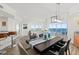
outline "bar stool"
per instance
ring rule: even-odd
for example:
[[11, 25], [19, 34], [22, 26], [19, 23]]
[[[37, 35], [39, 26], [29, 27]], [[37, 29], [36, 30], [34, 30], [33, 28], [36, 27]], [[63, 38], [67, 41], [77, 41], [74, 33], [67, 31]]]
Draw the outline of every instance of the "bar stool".
[[[7, 39], [7, 33], [0, 33], [0, 42]], [[6, 47], [5, 46], [0, 43], [0, 55], [4, 54], [8, 51], [2, 50]]]
[[11, 31], [13, 32], [9, 32], [9, 36], [11, 37], [11, 48], [15, 47], [16, 45], [14, 47], [14, 36], [16, 36], [17, 35], [15, 31]]

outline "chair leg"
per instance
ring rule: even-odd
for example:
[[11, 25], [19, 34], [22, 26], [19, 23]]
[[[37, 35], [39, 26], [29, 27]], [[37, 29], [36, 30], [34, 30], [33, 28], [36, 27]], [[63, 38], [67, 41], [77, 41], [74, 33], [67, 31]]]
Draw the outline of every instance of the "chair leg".
[[67, 56], [67, 52], [66, 50], [66, 54]]
[[70, 56], [70, 49], [68, 49], [69, 54]]

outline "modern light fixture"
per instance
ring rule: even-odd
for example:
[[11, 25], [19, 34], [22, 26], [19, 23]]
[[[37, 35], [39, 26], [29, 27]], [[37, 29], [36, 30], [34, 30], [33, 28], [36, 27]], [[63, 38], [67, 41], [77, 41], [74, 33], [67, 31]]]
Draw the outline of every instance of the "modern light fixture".
[[60, 13], [60, 3], [56, 3], [56, 15], [51, 17], [51, 23], [57, 23], [57, 22], [61, 23], [62, 22], [59, 17], [59, 14], [57, 13]]

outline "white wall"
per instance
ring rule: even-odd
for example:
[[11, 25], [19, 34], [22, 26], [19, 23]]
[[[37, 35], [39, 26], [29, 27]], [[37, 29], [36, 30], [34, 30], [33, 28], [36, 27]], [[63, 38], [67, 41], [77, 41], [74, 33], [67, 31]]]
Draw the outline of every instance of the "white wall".
[[72, 44], [74, 41], [74, 32], [78, 32], [77, 31], [79, 32], [79, 23], [78, 25], [79, 19], [79, 12], [76, 12], [74, 13], [69, 16], [68, 23], [68, 39], [72, 38], [70, 39], [72, 39]]
[[8, 31], [16, 31], [16, 21], [13, 20], [15, 19], [8, 18]]
[[[2, 4], [3, 8], [4, 9], [0, 8], [0, 16], [3, 17], [1, 16], [7, 17], [7, 30], [10, 31], [16, 31], [16, 26], [18, 23], [19, 25], [22, 19], [23, 18], [19, 17], [15, 10], [14, 10], [6, 4], [4, 4], [0, 3], [1, 6]], [[1, 19], [0, 21], [1, 23]]]
[[[4, 17], [0, 17], [0, 31], [8, 31], [7, 26], [8, 22], [7, 24], [8, 21], [8, 18]], [[6, 22], [6, 26], [2, 26], [2, 22]]]

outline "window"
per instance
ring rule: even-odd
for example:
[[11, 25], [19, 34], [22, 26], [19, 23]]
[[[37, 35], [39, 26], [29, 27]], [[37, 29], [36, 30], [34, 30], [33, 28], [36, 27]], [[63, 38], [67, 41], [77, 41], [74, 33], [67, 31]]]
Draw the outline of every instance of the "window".
[[52, 23], [50, 24], [49, 24], [48, 28], [57, 28], [56, 23]]
[[43, 25], [41, 24], [32, 24], [31, 27], [33, 29], [43, 28]]
[[50, 34], [51, 33], [56, 32], [57, 33], [66, 34], [67, 32], [67, 23], [51, 23], [51, 25], [50, 23], [48, 27], [49, 29]]

